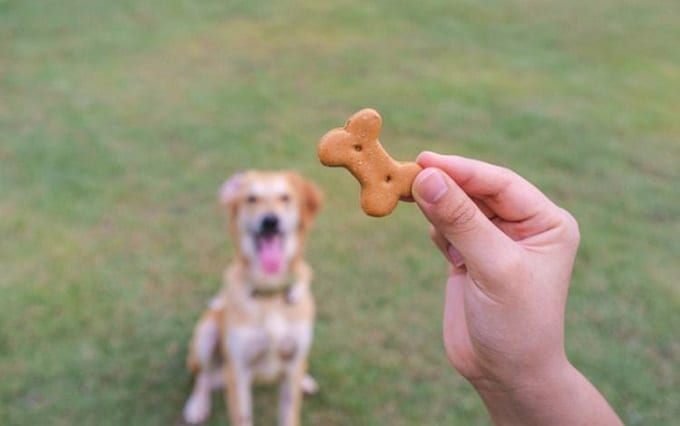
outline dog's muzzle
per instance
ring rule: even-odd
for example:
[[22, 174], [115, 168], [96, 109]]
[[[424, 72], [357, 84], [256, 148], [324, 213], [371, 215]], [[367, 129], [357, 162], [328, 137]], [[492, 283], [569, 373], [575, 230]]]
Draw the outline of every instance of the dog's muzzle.
[[258, 262], [261, 269], [264, 273], [274, 275], [279, 273], [283, 270], [285, 261], [284, 244], [284, 235], [281, 229], [279, 216], [273, 214], [266, 214], [260, 222], [259, 228], [255, 236], [255, 243]]
[[279, 233], [279, 218], [274, 214], [268, 214], [263, 217], [261, 222], [259, 235], [269, 235]]

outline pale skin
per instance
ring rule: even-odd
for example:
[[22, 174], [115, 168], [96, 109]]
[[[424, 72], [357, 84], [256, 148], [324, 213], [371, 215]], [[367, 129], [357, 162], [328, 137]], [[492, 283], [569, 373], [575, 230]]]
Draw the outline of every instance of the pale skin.
[[443, 338], [447, 356], [454, 368], [470, 382], [483, 400], [495, 424], [504, 425], [621, 425], [621, 421], [601, 394], [568, 360], [564, 348], [564, 314], [573, 264], [580, 237], [577, 222], [567, 211], [557, 206], [529, 182], [510, 170], [468, 158], [424, 152], [416, 160], [423, 168], [412, 185], [413, 198], [431, 224], [431, 237], [450, 264], [446, 289], [443, 325]]

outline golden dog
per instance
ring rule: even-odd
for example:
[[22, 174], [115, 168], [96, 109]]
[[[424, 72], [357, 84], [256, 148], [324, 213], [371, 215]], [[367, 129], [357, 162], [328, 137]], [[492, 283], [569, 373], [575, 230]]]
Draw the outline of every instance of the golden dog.
[[252, 384], [260, 382], [279, 383], [279, 424], [288, 426], [299, 425], [302, 392], [315, 392], [317, 385], [307, 373], [307, 357], [312, 340], [315, 305], [310, 289], [312, 272], [304, 258], [304, 243], [312, 221], [321, 206], [322, 194], [316, 186], [295, 173], [249, 171], [232, 177], [223, 184], [219, 199], [228, 212], [232, 239], [236, 249], [235, 257], [224, 273], [222, 289], [197, 323], [190, 346], [188, 365], [195, 376], [193, 390], [184, 408], [184, 419], [190, 423], [202, 423], [210, 413], [211, 390], [226, 386], [226, 398], [231, 424], [235, 426], [252, 425]]

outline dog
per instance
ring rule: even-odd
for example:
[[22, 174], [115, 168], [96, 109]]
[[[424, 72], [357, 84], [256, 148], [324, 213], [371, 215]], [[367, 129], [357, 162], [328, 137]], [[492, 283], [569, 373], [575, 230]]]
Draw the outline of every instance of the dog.
[[235, 248], [235, 257], [224, 272], [222, 288], [195, 326], [189, 349], [188, 367], [194, 375], [193, 390], [183, 409], [185, 421], [192, 424], [204, 422], [210, 414], [211, 391], [224, 387], [230, 423], [235, 426], [252, 426], [252, 385], [256, 383], [279, 383], [279, 425], [291, 426], [299, 424], [303, 392], [314, 393], [318, 385], [307, 373], [307, 358], [312, 341], [315, 312], [315, 304], [310, 287], [313, 271], [304, 259], [305, 242], [311, 225], [322, 204], [323, 194], [316, 185], [294, 172], [247, 171], [233, 176], [222, 185], [219, 198], [229, 217], [229, 229]]

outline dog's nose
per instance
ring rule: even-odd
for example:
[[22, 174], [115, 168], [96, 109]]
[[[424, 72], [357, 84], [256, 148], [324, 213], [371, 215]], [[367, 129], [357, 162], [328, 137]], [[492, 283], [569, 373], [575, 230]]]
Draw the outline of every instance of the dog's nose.
[[279, 220], [277, 216], [273, 214], [267, 214], [263, 219], [261, 223], [261, 232], [265, 234], [269, 234], [278, 232]]

